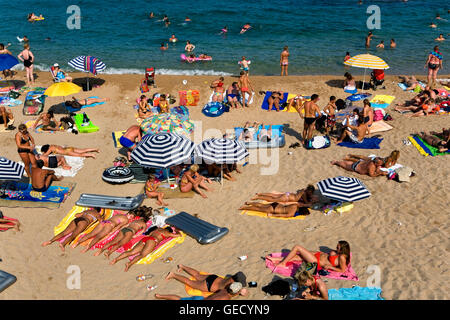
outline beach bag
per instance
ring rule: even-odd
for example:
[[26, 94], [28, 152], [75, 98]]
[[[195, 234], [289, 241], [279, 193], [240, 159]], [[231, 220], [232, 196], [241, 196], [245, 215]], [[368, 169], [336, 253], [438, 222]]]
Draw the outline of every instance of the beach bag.
[[273, 295], [278, 295], [283, 297], [289, 294], [291, 290], [290, 287], [289, 282], [285, 280], [280, 279], [275, 281], [274, 281], [263, 287], [262, 288], [262, 292], [263, 290], [266, 294]]
[[303, 262], [297, 270], [294, 277], [298, 279], [298, 275], [303, 272], [306, 271], [312, 275], [316, 275], [318, 272], [318, 264], [315, 262]]
[[305, 145], [305, 148], [308, 149], [320, 149], [329, 147], [331, 144], [330, 138], [327, 136], [316, 136], [309, 140], [307, 141]]
[[384, 121], [390, 121], [394, 119], [388, 114], [386, 114], [383, 118]]
[[374, 114], [373, 121], [378, 121], [383, 120], [384, 116], [381, 110], [375, 110]]

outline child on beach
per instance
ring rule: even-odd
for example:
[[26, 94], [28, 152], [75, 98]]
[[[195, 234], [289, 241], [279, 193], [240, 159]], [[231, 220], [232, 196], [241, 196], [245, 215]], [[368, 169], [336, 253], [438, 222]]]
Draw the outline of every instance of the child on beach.
[[323, 111], [326, 115], [326, 126], [325, 124], [326, 131], [326, 135], [329, 135], [330, 131], [333, 131], [334, 127], [336, 123], [336, 118], [335, 113], [337, 109], [336, 102], [336, 97], [331, 95], [329, 103], [327, 105], [323, 110]]
[[164, 202], [163, 203], [164, 193], [162, 192], [157, 192], [158, 187], [161, 183], [155, 176], [154, 174], [149, 174], [148, 179], [145, 185], [145, 193], [148, 198], [157, 198], [157, 204], [163, 206], [167, 206], [168, 204]]
[[152, 116], [152, 113], [148, 103], [148, 101], [145, 95], [141, 95], [140, 99], [139, 104], [138, 114], [139, 118], [144, 119], [149, 117]]
[[242, 58], [240, 62], [239, 63], [241, 67], [240, 68], [246, 72], [248, 75], [249, 73], [249, 62], [244, 55], [243, 57], [242, 55]]

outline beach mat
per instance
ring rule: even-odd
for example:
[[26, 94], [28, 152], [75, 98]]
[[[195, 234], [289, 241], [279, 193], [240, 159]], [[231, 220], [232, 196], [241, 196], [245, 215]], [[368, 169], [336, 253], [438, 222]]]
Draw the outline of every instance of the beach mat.
[[[206, 298], [207, 297], [213, 294], [213, 292], [207, 292], [192, 288], [186, 284], [185, 285], [185, 290], [188, 295], [193, 296], [202, 296]], [[200, 271], [199, 273], [202, 275], [208, 275], [211, 273], [205, 273], [207, 272]], [[192, 276], [190, 276], [189, 278], [190, 280], [194, 280], [196, 279]], [[223, 279], [226, 277], [219, 275], [217, 276]]]
[[9, 287], [17, 281], [17, 280], [16, 276], [13, 275], [6, 272], [2, 270], [0, 270], [0, 293], [7, 289]]
[[351, 288], [328, 289], [328, 294], [329, 300], [385, 300], [381, 296], [382, 291], [381, 288], [373, 287], [363, 287], [355, 286]]
[[54, 181], [50, 187], [46, 192], [39, 192], [31, 190], [31, 184], [18, 181], [0, 181], [0, 190], [4, 191], [4, 196], [0, 200], [0, 207], [15, 207], [38, 208], [43, 208], [54, 209], [60, 207], [60, 203], [64, 202], [71, 193], [75, 187], [77, 183], [64, 181]]
[[[267, 90], [263, 101], [261, 107], [264, 110], [268, 110], [268, 106], [269, 106], [268, 102], [268, 98], [272, 95], [272, 92], [268, 91]], [[280, 102], [280, 111], [284, 111], [285, 107], [283, 105], [286, 101], [287, 103], [288, 93], [286, 92], [283, 94], [283, 98]], [[276, 110], [275, 105], [274, 107], [273, 105], [271, 110]]]
[[[65, 105], [67, 111], [72, 112], [76, 112], [81, 110], [85, 108], [92, 107], [99, 105], [101, 105], [105, 103], [106, 102], [97, 102], [88, 105], [84, 105], [80, 108], [79, 109], [70, 107], [70, 106]], [[91, 97], [87, 97], [90, 98], [100, 98], [97, 96], [93, 96]]]
[[241, 213], [241, 215], [255, 216], [265, 218], [275, 219], [284, 220], [302, 220], [306, 218], [306, 216], [305, 215], [301, 215], [294, 217], [287, 218], [285, 217], [268, 217], [266, 213], [261, 212], [257, 211], [246, 210], [242, 210]]
[[370, 129], [370, 134], [375, 133], [381, 132], [388, 131], [393, 129], [393, 127], [391, 126], [383, 120], [378, 120], [380, 121], [374, 121], [371, 126]]
[[179, 187], [178, 187], [174, 189], [166, 188], [159, 186], [157, 190], [158, 192], [162, 192], [164, 195], [164, 199], [186, 198], [193, 198], [195, 194], [195, 192], [191, 190], [191, 191], [185, 193], [180, 191]]
[[392, 102], [395, 98], [394, 96], [384, 95], [375, 95], [370, 101], [372, 109], [373, 108], [381, 108], [383, 109], [388, 107]]
[[118, 131], [112, 132], [112, 136], [115, 148], [122, 148], [122, 146], [119, 141], [123, 134], [125, 134], [126, 130], [122, 131]]
[[408, 138], [411, 142], [423, 156], [429, 156], [446, 155], [450, 154], [450, 150], [445, 152], [440, 152], [439, 153], [438, 148], [432, 146], [428, 144], [424, 141], [418, 136], [414, 135], [415, 136], [409, 136]]
[[350, 141], [344, 141], [336, 145], [343, 147], [353, 148], [366, 149], [380, 149], [380, 144], [383, 139], [381, 139], [377, 137], [373, 137], [369, 138], [364, 138], [363, 142], [358, 144], [359, 143], [348, 142]]

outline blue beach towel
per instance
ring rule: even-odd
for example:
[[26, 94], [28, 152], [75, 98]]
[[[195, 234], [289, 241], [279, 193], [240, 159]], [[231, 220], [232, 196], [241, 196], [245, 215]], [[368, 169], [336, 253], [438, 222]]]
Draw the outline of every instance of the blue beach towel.
[[[74, 112], [79, 111], [82, 109], [89, 107], [92, 107], [106, 103], [104, 102], [96, 102], [98, 103], [93, 103], [88, 105], [84, 105], [79, 109], [73, 108], [69, 106], [66, 105], [66, 109], [70, 112]], [[100, 98], [97, 96], [93, 96], [91, 97], [87, 97], [90, 98]]]
[[362, 287], [356, 286], [352, 288], [329, 289], [328, 292], [329, 300], [385, 300], [381, 296], [382, 291], [381, 288], [373, 287]]
[[[283, 129], [283, 125], [267, 125], [263, 126], [268, 130], [271, 126], [272, 130], [272, 134], [271, 138], [274, 139], [275, 137], [279, 137], [281, 134]], [[236, 139], [237, 138], [239, 138], [240, 134], [243, 132], [243, 128], [241, 127], [234, 127]], [[262, 128], [261, 124], [255, 132], [253, 138], [254, 141], [258, 140], [257, 137], [260, 132]]]
[[[264, 110], [268, 110], [268, 106], [269, 106], [268, 102], [268, 98], [272, 95], [272, 92], [267, 90], [262, 104], [261, 107]], [[284, 110], [284, 107], [282, 105], [286, 102], [288, 97], [288, 93], [286, 91], [283, 95], [283, 99], [280, 102], [280, 111], [283, 110]], [[271, 110], [276, 110], [275, 105], [274, 107], [273, 105]]]
[[58, 186], [50, 186], [47, 191], [43, 192], [38, 192], [33, 190], [31, 184], [21, 182], [13, 181], [7, 181], [5, 189], [5, 196], [4, 200], [16, 200], [25, 201], [44, 202], [48, 202], [59, 203], [63, 202], [70, 192], [70, 188], [66, 187]]
[[378, 137], [374, 137], [370, 138], [364, 138], [363, 142], [359, 144], [347, 141], [344, 141], [336, 145], [343, 147], [353, 148], [370, 149], [380, 149], [380, 144], [383, 139], [377, 138]]

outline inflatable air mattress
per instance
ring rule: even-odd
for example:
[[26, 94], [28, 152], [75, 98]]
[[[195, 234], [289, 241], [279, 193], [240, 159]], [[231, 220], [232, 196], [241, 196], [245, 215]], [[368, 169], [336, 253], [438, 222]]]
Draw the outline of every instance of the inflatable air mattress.
[[88, 207], [97, 207], [113, 209], [122, 210], [132, 210], [140, 206], [146, 196], [144, 194], [140, 194], [134, 197], [122, 197], [102, 195], [92, 194], [88, 194], [82, 193], [79, 199], [76, 203], [77, 206]]
[[6, 289], [17, 281], [17, 278], [13, 275], [1, 270], [0, 271], [0, 292], [4, 291]]
[[89, 119], [89, 123], [88, 121], [87, 125], [83, 126], [83, 114], [80, 113], [75, 115], [74, 120], [78, 130], [81, 133], [89, 133], [99, 131], [99, 127], [94, 125]]

